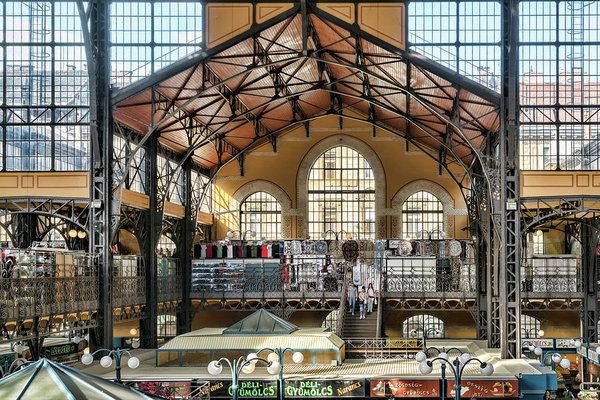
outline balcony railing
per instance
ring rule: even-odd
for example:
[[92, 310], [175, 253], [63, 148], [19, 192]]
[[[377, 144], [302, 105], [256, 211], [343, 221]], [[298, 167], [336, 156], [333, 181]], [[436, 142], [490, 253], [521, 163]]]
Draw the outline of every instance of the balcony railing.
[[577, 296], [583, 289], [581, 271], [581, 259], [567, 256], [540, 256], [522, 260], [521, 276], [522, 280], [522, 291], [530, 297], [538, 295], [544, 297], [553, 294], [570, 297]]
[[384, 291], [386, 296], [411, 297], [417, 296], [437, 298], [447, 296], [474, 297], [476, 292], [476, 269], [474, 261], [467, 259], [407, 256], [408, 257], [395, 257], [386, 259], [386, 270], [384, 274]]
[[83, 311], [95, 310], [98, 305], [98, 281], [96, 276], [79, 276], [77, 277], [49, 277], [6, 279], [0, 279], [0, 320], [12, 320]]
[[129, 255], [115, 255], [113, 258], [113, 284], [112, 299], [114, 307], [121, 307], [145, 304], [146, 300], [146, 283], [144, 261], [141, 256]]

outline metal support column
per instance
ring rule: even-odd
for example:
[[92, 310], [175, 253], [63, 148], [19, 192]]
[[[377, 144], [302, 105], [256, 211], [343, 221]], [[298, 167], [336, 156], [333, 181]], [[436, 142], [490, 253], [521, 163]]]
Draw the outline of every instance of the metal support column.
[[520, 186], [518, 158], [518, 115], [518, 35], [519, 31], [518, 0], [503, 0], [502, 63], [502, 89], [501, 126], [499, 147], [500, 167], [500, 195], [496, 210], [497, 224], [500, 228], [499, 259], [501, 334], [501, 353], [503, 358], [520, 358], [520, 256], [521, 244], [520, 221]]
[[[598, 338], [598, 331], [597, 327], [598, 315], [598, 281], [597, 260], [596, 249], [598, 242], [598, 228], [585, 224], [581, 224], [582, 254], [582, 279], [584, 292], [583, 305], [582, 328], [582, 337], [586, 339], [589, 343], [596, 343]], [[594, 220], [593, 223], [597, 227], [600, 221]]]
[[192, 165], [191, 158], [188, 158], [182, 166], [186, 191], [185, 198], [185, 207], [184, 220], [181, 225], [182, 233], [181, 237], [182, 239], [178, 246], [180, 269], [182, 276], [182, 280], [181, 303], [177, 317], [177, 334], [182, 334], [191, 331], [191, 321], [192, 317], [191, 312], [191, 301], [190, 297], [191, 289], [191, 266], [193, 255], [193, 245], [196, 229], [196, 213], [191, 208], [195, 208], [193, 204], [192, 197], [193, 184], [191, 171]]
[[12, 231], [14, 232], [13, 239], [13, 244], [16, 248], [20, 248], [24, 249], [29, 248], [34, 241], [40, 240], [43, 238], [38, 238], [37, 227], [38, 229], [38, 215], [31, 213], [18, 213], [11, 216], [10, 224], [12, 225]]
[[157, 345], [157, 327], [158, 293], [157, 270], [158, 262], [156, 250], [162, 230], [162, 206], [159, 202], [159, 175], [157, 163], [158, 141], [155, 137], [150, 139], [147, 153], [149, 169], [148, 180], [149, 205], [148, 216], [146, 220], [148, 242], [144, 249], [145, 284], [146, 292], [146, 302], [144, 310], [144, 314], [141, 325], [141, 343], [143, 348], [155, 348]]
[[90, 190], [91, 208], [89, 250], [94, 256], [94, 263], [98, 273], [99, 291], [97, 318], [98, 327], [92, 336], [92, 345], [111, 348], [113, 344], [112, 267], [111, 239], [115, 226], [115, 218], [118, 218], [118, 212], [113, 209], [112, 153], [113, 139], [112, 121], [110, 105], [110, 81], [108, 36], [109, 32], [109, 2], [105, 0], [92, 0], [87, 2], [88, 10], [82, 0], [77, 0], [78, 13], [80, 18], [88, 67], [90, 96], [90, 129], [91, 147], [90, 166], [91, 186]]

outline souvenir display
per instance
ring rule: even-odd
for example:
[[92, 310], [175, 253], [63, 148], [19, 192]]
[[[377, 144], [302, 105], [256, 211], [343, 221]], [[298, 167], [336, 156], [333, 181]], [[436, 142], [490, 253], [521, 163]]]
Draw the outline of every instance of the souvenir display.
[[456, 240], [451, 240], [449, 244], [449, 251], [451, 256], [453, 257], [457, 257], [461, 255], [462, 251], [462, 247], [460, 242]]
[[353, 240], [347, 240], [349, 241], [345, 241], [342, 245], [342, 252], [345, 260], [348, 261], [353, 261], [357, 259], [359, 255], [359, 247], [357, 242]]

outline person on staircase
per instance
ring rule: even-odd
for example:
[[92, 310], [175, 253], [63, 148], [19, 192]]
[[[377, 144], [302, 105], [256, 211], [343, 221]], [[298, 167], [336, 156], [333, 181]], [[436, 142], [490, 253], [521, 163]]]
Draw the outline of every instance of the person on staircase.
[[358, 295], [359, 305], [360, 314], [359, 319], [364, 319], [366, 318], [365, 314], [366, 308], [366, 300], [367, 296], [366, 293], [365, 288], [363, 285]]
[[358, 291], [358, 290], [357, 286], [350, 282], [348, 286], [348, 290], [347, 295], [348, 301], [352, 316], [356, 315], [355, 314], [355, 308]]
[[372, 282], [371, 284], [370, 282], [368, 287], [367, 294], [367, 310], [368, 314], [373, 312], [373, 307], [375, 299], [375, 293]]

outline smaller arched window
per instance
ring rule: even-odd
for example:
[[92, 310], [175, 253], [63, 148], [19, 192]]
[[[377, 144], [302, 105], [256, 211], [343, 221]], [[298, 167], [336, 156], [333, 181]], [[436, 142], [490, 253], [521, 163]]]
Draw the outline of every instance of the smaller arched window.
[[265, 192], [256, 192], [247, 197], [240, 205], [240, 230], [244, 237], [246, 232], [251, 231], [257, 239], [275, 240], [280, 238], [281, 230], [281, 206], [277, 200], [271, 195]]
[[540, 335], [541, 331], [541, 324], [540, 320], [528, 315], [521, 314], [521, 337], [524, 339], [532, 339], [539, 338], [543, 335]]
[[430, 193], [425, 191], [420, 191], [411, 195], [402, 205], [402, 229], [404, 238], [411, 239], [429, 238], [434, 239], [439, 239], [443, 231], [444, 225], [443, 205], [437, 197]]
[[441, 338], [445, 337], [444, 322], [440, 319], [431, 315], [425, 314], [420, 314], [407, 318], [403, 323], [403, 337], [422, 337], [425, 332], [427, 337], [436, 338]]

